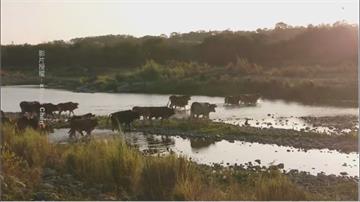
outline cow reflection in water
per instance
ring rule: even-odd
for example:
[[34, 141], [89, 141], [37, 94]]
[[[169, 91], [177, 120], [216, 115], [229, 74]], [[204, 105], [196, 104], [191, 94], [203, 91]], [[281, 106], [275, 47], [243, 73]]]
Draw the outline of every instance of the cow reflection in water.
[[171, 148], [171, 146], [175, 145], [175, 141], [172, 137], [166, 136], [160, 136], [149, 135], [151, 136], [146, 136], [146, 138], [147, 148], [143, 150], [144, 153], [149, 154], [159, 154], [169, 152], [171, 153], [173, 151], [169, 148]]
[[197, 149], [206, 148], [210, 146], [210, 145], [215, 143], [216, 141], [216, 140], [209, 138], [190, 138], [190, 142], [191, 148]]

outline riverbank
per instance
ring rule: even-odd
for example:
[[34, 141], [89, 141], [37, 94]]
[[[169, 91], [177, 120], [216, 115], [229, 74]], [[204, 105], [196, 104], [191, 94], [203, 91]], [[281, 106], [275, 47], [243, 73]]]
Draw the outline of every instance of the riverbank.
[[[135, 93], [158, 94], [182, 94], [193, 95], [216, 96], [225, 96], [246, 93], [258, 93], [262, 95], [262, 98], [272, 100], [281, 99], [287, 101], [293, 101], [308, 105], [321, 106], [354, 107], [358, 107], [357, 92], [357, 80], [351, 79], [311, 78], [293, 78], [264, 75], [251, 75], [240, 77], [233, 81], [213, 79], [204, 81], [200, 79], [168, 80], [147, 81], [141, 80], [136, 80], [132, 81], [134, 70], [118, 73], [99, 72], [99, 75], [92, 77], [75, 77], [71, 75], [65, 76], [56, 76], [50, 73], [47, 76], [45, 81], [47, 88], [62, 89], [77, 92], [87, 92], [92, 93], [97, 92], [120, 93]], [[39, 80], [38, 76], [28, 72], [17, 72], [8, 71], [2, 78], [2, 85], [39, 85]], [[214, 77], [219, 70], [215, 69], [207, 73], [210, 77]]]
[[[265, 144], [275, 144], [281, 146], [289, 146], [304, 150], [315, 149], [329, 149], [347, 153], [352, 152], [358, 152], [358, 139], [357, 132], [350, 133], [346, 135], [329, 135], [320, 133], [299, 131], [287, 129], [265, 128], [260, 128], [245, 126], [237, 126], [229, 124], [210, 121], [211, 120], [185, 120], [171, 119], [173, 120], [155, 121], [148, 122], [138, 121], [134, 124], [133, 130], [146, 133], [173, 136], [204, 138], [212, 140], [220, 140], [224, 139], [230, 141], [239, 140], [249, 142], [255, 142]], [[100, 123], [99, 127], [109, 129], [110, 125], [107, 121], [107, 117], [101, 116], [98, 118]]]
[[314, 176], [294, 170], [290, 172], [283, 172], [281, 164], [267, 168], [251, 164], [228, 167], [198, 165], [184, 158], [173, 155], [168, 155], [164, 157], [143, 155], [135, 148], [128, 147], [120, 138], [102, 139], [93, 139], [86, 142], [80, 142], [68, 144], [53, 144], [48, 142], [47, 137], [29, 129], [23, 134], [15, 134], [13, 129], [9, 126], [1, 126], [2, 147], [1, 161], [3, 165], [1, 176], [2, 193], [1, 200], [357, 200], [357, 178], [343, 176], [323, 175]]
[[[354, 152], [358, 152], [358, 133], [356, 127], [348, 133], [333, 135], [310, 131], [299, 131], [290, 129], [270, 128], [262, 128], [247, 126], [242, 126], [208, 120], [198, 119], [171, 119], [162, 121], [158, 120], [147, 121], [141, 120], [135, 121], [131, 130], [134, 132], [140, 132], [168, 136], [176, 136], [194, 138], [205, 138], [210, 141], [215, 141], [226, 140], [231, 141], [238, 140], [252, 143], [273, 144], [280, 146], [288, 146], [303, 150], [316, 149], [328, 149], [346, 153]], [[52, 128], [69, 128], [69, 123], [65, 121], [67, 118], [63, 115], [60, 119], [56, 119], [49, 122]], [[111, 129], [110, 121], [107, 116], [96, 116], [99, 124], [96, 128], [103, 129]], [[336, 124], [340, 124], [339, 117], [327, 117], [323, 118], [319, 117], [302, 117], [308, 120], [316, 119], [321, 128], [324, 120], [332, 119]], [[5, 115], [11, 119], [14, 119], [19, 116], [19, 112], [6, 112]], [[358, 119], [354, 116], [341, 116], [342, 120], [352, 120], [353, 122]], [[354, 127], [354, 123], [349, 124]]]

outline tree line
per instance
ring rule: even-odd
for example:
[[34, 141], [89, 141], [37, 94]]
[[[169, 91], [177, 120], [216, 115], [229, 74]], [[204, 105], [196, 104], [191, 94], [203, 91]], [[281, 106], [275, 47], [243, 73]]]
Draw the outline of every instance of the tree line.
[[294, 27], [281, 22], [272, 29], [258, 29], [254, 31], [201, 31], [185, 33], [172, 33], [168, 35], [136, 37], [125, 35], [111, 35], [70, 39], [68, 42], [62, 41], [55, 41], [34, 45], [25, 44], [19, 45], [1, 45], [2, 68], [6, 69], [17, 68], [35, 68], [38, 63], [38, 49], [46, 50], [46, 66], [60, 66], [104, 68], [127, 68], [138, 67], [146, 63], [146, 61], [152, 60], [160, 64], [166, 64], [172, 61], [195, 62], [204, 63], [213, 66], [227, 66], [232, 63], [236, 63], [239, 58], [243, 58], [252, 63], [260, 65], [266, 68], [294, 65], [337, 65], [345, 62], [357, 65], [358, 25], [341, 22], [337, 22], [331, 25], [327, 24], [313, 26], [313, 25]]

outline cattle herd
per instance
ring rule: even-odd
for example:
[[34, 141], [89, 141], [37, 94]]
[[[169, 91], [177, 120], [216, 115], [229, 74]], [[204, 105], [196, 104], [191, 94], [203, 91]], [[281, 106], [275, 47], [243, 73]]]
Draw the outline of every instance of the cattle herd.
[[[68, 112], [68, 115], [63, 115], [70, 129], [68, 133], [70, 137], [75, 137], [77, 131], [83, 136], [83, 131], [89, 136], [98, 124], [98, 122], [94, 114], [90, 113], [79, 115], [74, 115], [74, 110], [79, 107], [79, 103], [69, 102], [55, 104], [49, 103], [40, 103], [36, 101], [29, 102], [25, 101], [20, 103], [21, 115], [13, 120], [11, 120], [5, 116], [5, 112], [1, 111], [1, 119], [2, 123], [14, 123], [16, 132], [23, 132], [27, 127], [44, 132], [52, 131], [51, 130], [50, 124], [46, 124], [44, 120], [54, 119], [57, 112], [59, 118], [61, 118], [61, 112]], [[124, 125], [126, 129], [130, 130], [131, 123], [136, 120], [147, 120], [158, 119], [162, 120], [167, 119], [174, 115], [177, 108], [186, 110], [186, 106], [189, 104], [190, 96], [184, 95], [173, 95], [169, 97], [169, 101], [166, 106], [152, 106], [148, 107], [140, 106], [136, 106], [131, 109], [111, 113], [108, 117], [108, 121], [111, 121], [112, 130], [120, 130], [122, 125]], [[190, 118], [209, 118], [210, 112], [215, 112], [216, 104], [211, 104], [207, 102], [192, 102], [190, 109]], [[225, 104], [230, 105], [237, 105], [241, 103], [248, 105], [256, 104], [260, 96], [257, 94], [244, 94], [242, 95], [225, 97]]]

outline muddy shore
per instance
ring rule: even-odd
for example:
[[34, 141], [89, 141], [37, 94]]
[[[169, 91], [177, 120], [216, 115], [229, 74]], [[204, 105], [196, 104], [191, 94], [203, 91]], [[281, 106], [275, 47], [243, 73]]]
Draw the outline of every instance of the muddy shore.
[[[265, 144], [275, 144], [281, 146], [289, 146], [304, 150], [315, 149], [328, 149], [346, 153], [357, 152], [358, 148], [357, 133], [344, 135], [332, 136], [325, 134], [310, 132], [305, 132], [286, 129], [266, 128], [260, 128], [245, 126], [235, 126], [230, 124], [214, 122], [205, 120], [198, 120], [194, 121], [184, 120], [170, 120], [166, 121], [152, 121], [150, 124], [141, 122], [136, 122], [132, 130], [137, 132], [141, 132], [169, 136], [177, 136], [193, 138], [205, 138], [215, 140], [220, 140], [224, 139], [229, 141], [240, 140], [238, 141], [255, 142]], [[100, 125], [100, 127], [109, 128], [107, 125]]]

